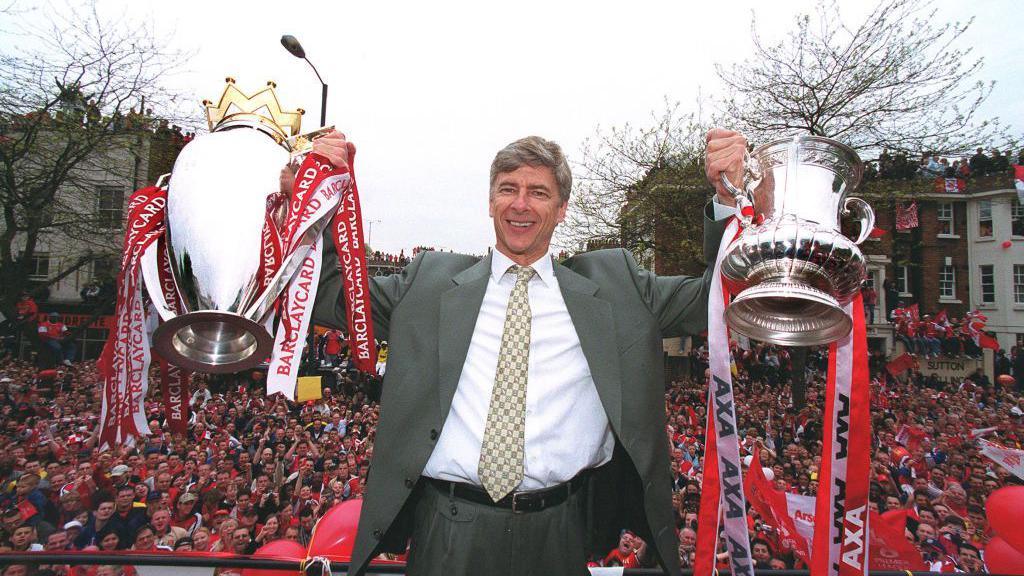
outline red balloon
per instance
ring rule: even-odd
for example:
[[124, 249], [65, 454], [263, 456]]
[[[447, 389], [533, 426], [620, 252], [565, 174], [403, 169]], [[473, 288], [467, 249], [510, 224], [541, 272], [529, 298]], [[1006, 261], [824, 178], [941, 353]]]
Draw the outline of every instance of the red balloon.
[[994, 491], [988, 498], [986, 502], [986, 511], [989, 524], [1005, 542], [1024, 555], [1024, 530], [1019, 523], [1024, 516], [1024, 486], [1007, 486]]
[[1015, 380], [1012, 375], [1006, 374], [1002, 374], [997, 377], [997, 383], [1003, 386], [1010, 387], [1015, 384]]
[[308, 557], [324, 556], [332, 561], [343, 562], [350, 561], [360, 515], [362, 501], [358, 499], [346, 501], [331, 507], [317, 523], [314, 528], [309, 546]]
[[[306, 557], [306, 549], [300, 543], [290, 540], [279, 539], [267, 543], [261, 547], [254, 553], [253, 557], [269, 557], [277, 559], [283, 559], [301, 561]], [[294, 576], [296, 571], [283, 570], [244, 569], [242, 572], [244, 576]]]
[[985, 547], [984, 552], [984, 559], [990, 573], [1001, 574], [1011, 574], [1024, 575], [1024, 552], [1016, 550], [1000, 537], [993, 537]]

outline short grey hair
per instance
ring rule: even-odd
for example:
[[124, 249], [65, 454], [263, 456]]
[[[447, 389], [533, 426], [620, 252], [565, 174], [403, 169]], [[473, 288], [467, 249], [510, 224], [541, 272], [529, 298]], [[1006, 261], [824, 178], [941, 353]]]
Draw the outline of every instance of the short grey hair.
[[511, 143], [497, 153], [490, 168], [490, 188], [492, 193], [498, 174], [512, 172], [525, 165], [536, 167], [542, 166], [551, 168], [559, 188], [558, 193], [563, 203], [568, 202], [572, 185], [572, 177], [570, 168], [560, 146], [556, 143], [537, 136], [529, 136]]

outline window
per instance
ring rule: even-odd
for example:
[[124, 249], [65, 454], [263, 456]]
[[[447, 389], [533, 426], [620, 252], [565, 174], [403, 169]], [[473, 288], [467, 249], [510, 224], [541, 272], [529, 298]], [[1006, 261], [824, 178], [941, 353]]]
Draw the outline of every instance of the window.
[[981, 303], [995, 303], [995, 289], [993, 265], [980, 265], [981, 285]]
[[980, 200], [978, 205], [979, 209], [979, 230], [978, 234], [979, 238], [990, 238], [993, 234], [992, 207], [992, 200]]
[[108, 230], [121, 228], [122, 220], [122, 216], [124, 200], [124, 193], [123, 188], [114, 186], [100, 186], [98, 190], [97, 224], [99, 228]]
[[101, 283], [116, 279], [119, 269], [120, 263], [114, 256], [101, 256], [92, 262], [92, 268], [91, 281]]
[[1011, 206], [1011, 225], [1012, 235], [1017, 236], [1024, 236], [1024, 204], [1022, 204], [1019, 197], [1014, 197]]
[[955, 270], [953, 266], [949, 265], [944, 265], [941, 269], [939, 275], [939, 295], [940, 299], [956, 299], [955, 280]]
[[1015, 304], [1024, 304], [1024, 265], [1015, 264], [1013, 268], [1013, 279], [1014, 301]]
[[950, 236], [955, 235], [954, 220], [954, 209], [952, 203], [939, 203], [937, 215], [939, 230], [938, 235]]
[[45, 280], [49, 278], [51, 260], [49, 253], [36, 253], [32, 255], [29, 271], [29, 280]]
[[899, 294], [910, 294], [909, 277], [909, 270], [907, 266], [896, 265], [895, 268], [895, 285], [896, 289]]

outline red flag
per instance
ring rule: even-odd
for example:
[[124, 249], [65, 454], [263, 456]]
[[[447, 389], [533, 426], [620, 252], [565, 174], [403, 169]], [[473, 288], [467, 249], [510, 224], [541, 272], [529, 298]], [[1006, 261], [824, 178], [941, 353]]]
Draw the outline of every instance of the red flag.
[[765, 523], [779, 531], [779, 541], [782, 546], [791, 549], [806, 564], [810, 565], [810, 544], [807, 538], [798, 531], [795, 521], [789, 510], [786, 494], [774, 488], [771, 483], [766, 477], [760, 463], [759, 449], [755, 448], [753, 459], [747, 474], [744, 478], [744, 490], [754, 509]]
[[869, 529], [870, 548], [869, 567], [872, 571], [927, 571], [927, 567], [924, 563], [919, 552], [904, 535], [908, 510], [891, 511], [881, 515], [873, 511], [870, 512]]
[[910, 315], [912, 320], [916, 322], [920, 320], [919, 308], [919, 304], [915, 303], [906, 308]]
[[699, 419], [695, 411], [691, 405], [687, 405], [686, 408], [688, 415], [689, 425], [694, 428], [698, 428], [700, 425]]
[[894, 376], [898, 375], [909, 369], [916, 367], [918, 364], [916, 359], [908, 353], [905, 353], [891, 361], [886, 366], [886, 370]]
[[916, 202], [912, 202], [909, 206], [905, 206], [901, 204], [897, 205], [896, 226], [896, 230], [908, 230], [918, 227], [918, 208]]
[[978, 337], [978, 346], [982, 348], [987, 348], [998, 351], [1000, 349], [1000, 345], [996, 339], [984, 332], [979, 332]]
[[948, 316], [945, 308], [935, 315], [934, 322], [940, 324], [946, 321]]
[[868, 236], [871, 238], [881, 238], [886, 234], [885, 230], [880, 228], [874, 227]]

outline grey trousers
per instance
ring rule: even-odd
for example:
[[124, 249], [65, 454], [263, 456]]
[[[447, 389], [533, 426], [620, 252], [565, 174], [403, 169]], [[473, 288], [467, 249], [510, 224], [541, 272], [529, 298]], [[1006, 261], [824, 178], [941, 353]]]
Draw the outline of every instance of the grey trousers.
[[411, 576], [578, 576], [587, 576], [584, 536], [586, 524], [586, 489], [576, 491], [564, 503], [536, 512], [518, 513], [456, 498], [427, 481], [414, 511], [414, 521], [406, 573]]

